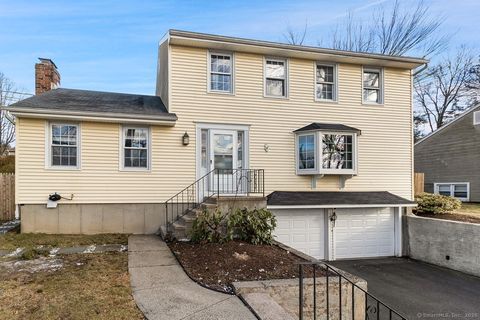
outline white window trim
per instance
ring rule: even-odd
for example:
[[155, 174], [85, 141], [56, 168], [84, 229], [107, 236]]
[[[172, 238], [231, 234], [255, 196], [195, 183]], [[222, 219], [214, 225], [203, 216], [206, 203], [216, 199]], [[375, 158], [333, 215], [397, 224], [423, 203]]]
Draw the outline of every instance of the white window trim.
[[[314, 62], [314, 99], [316, 102], [337, 103], [338, 101], [338, 64], [319, 61]], [[334, 78], [333, 85], [333, 99], [318, 99], [316, 90], [317, 84], [317, 66], [320, 66], [328, 66], [333, 67], [333, 74]]]
[[[287, 58], [276, 57], [264, 56], [263, 63], [263, 88], [264, 96], [265, 98], [284, 99], [288, 99], [289, 97], [289, 59]], [[267, 64], [267, 60], [270, 61], [275, 61], [284, 62], [285, 68], [285, 80], [284, 78], [285, 84], [285, 94], [284, 96], [280, 96], [268, 95], [266, 86], [267, 86], [266, 68]]]
[[[222, 94], [231, 95], [235, 95], [235, 54], [232, 52], [213, 51], [207, 50], [207, 92], [209, 93]], [[229, 91], [215, 90], [211, 89], [211, 73], [212, 75], [211, 66], [211, 55], [219, 55], [230, 56], [231, 62], [231, 90]]]
[[[152, 132], [151, 127], [147, 126], [124, 125], [120, 125], [119, 130], [120, 135], [119, 144], [119, 149], [120, 147], [119, 153], [120, 157], [119, 158], [119, 171], [132, 172], [151, 172], [151, 164], [152, 158], [151, 160], [152, 150]], [[124, 155], [125, 131], [128, 129], [147, 129], [147, 135], [148, 133], [147, 142], [147, 168], [135, 167], [124, 167]]]
[[[295, 161], [296, 171], [297, 175], [309, 175], [318, 173], [318, 161], [319, 163], [318, 156], [319, 156], [318, 149], [318, 136], [317, 132], [306, 132], [304, 133], [296, 134], [295, 145]], [[312, 169], [300, 169], [299, 166], [300, 162], [299, 155], [299, 138], [303, 136], [309, 136], [311, 135], [315, 136], [314, 137], [314, 153], [315, 157], [314, 162], [314, 168]]]
[[[297, 175], [357, 175], [358, 171], [358, 134], [354, 132], [340, 131], [329, 131], [313, 130], [311, 131], [307, 131], [295, 134], [295, 166]], [[323, 145], [323, 134], [346, 135], [352, 135], [352, 140], [353, 146], [352, 150], [353, 162], [352, 161], [353, 169], [324, 169], [322, 165], [323, 149], [320, 145], [321, 142]], [[299, 169], [298, 140], [299, 136], [310, 135], [312, 134], [315, 135], [315, 169]]]
[[[380, 67], [368, 66], [362, 66], [361, 77], [361, 94], [362, 104], [367, 105], [383, 105], [384, 103], [384, 68]], [[370, 72], [368, 71], [375, 72], [379, 72], [380, 79], [379, 80], [379, 102], [365, 101], [364, 96], [364, 83], [363, 79], [364, 75], [364, 72]]]
[[[45, 139], [45, 169], [54, 170], [72, 170], [74, 171], [81, 170], [81, 123], [75, 122], [67, 122], [45, 121], [45, 130], [46, 134]], [[76, 143], [77, 151], [77, 166], [60, 166], [52, 165], [52, 155], [51, 151], [52, 137], [52, 125], [72, 125], [77, 127], [77, 139]]]
[[473, 114], [473, 124], [476, 125], [480, 125], [480, 111], [475, 111]]
[[[470, 183], [468, 182], [437, 182], [435, 183], [434, 184], [434, 192], [435, 194], [439, 194], [439, 186], [442, 185], [449, 185], [450, 187], [450, 196], [460, 200], [462, 201], [466, 201], [466, 202], [470, 201]], [[454, 186], [457, 185], [466, 185], [467, 187], [467, 196], [466, 198], [454, 197]]]

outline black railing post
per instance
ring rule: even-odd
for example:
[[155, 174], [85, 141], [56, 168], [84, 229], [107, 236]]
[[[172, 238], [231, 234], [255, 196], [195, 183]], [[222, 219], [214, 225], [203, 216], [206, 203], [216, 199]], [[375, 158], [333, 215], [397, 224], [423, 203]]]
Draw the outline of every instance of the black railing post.
[[316, 320], [316, 264], [314, 264], [313, 267], [313, 319]]
[[352, 290], [352, 320], [356, 319], [355, 318], [355, 294], [354, 296], [355, 288], [353, 283], [351, 284]]
[[342, 290], [341, 277], [339, 274], [339, 319], [342, 319]]
[[217, 198], [219, 201], [220, 195], [220, 169], [214, 169], [217, 170]]
[[330, 315], [329, 308], [329, 268], [330, 267], [326, 266], [326, 304], [327, 316], [327, 320], [328, 320]]
[[303, 265], [301, 264], [299, 264], [299, 320], [303, 320], [303, 307], [304, 303], [303, 290]]

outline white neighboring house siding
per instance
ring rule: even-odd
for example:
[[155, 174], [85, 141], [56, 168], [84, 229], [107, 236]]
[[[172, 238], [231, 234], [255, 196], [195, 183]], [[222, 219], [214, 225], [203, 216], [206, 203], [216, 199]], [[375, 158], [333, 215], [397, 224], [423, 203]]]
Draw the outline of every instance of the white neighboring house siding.
[[[169, 68], [160, 72], [168, 75], [168, 91], [162, 90], [162, 96], [168, 93], [168, 111], [176, 113], [179, 119], [174, 127], [152, 126], [151, 170], [147, 172], [124, 172], [119, 170], [119, 124], [108, 123], [82, 122], [81, 157], [83, 167], [79, 171], [44, 170], [45, 119], [19, 119], [18, 126], [19, 137], [17, 170], [17, 203], [45, 203], [47, 193], [56, 192], [75, 195], [73, 203], [154, 203], [163, 202], [196, 179], [195, 156], [197, 123], [220, 123], [250, 125], [250, 168], [264, 168], [266, 176], [266, 194], [275, 190], [310, 190], [311, 182], [310, 177], [295, 175], [295, 155], [293, 131], [314, 121], [346, 124], [361, 129], [362, 133], [358, 140], [358, 176], [347, 180], [345, 190], [370, 191], [386, 190], [408, 199], [412, 199], [412, 146], [410, 70], [384, 68], [384, 105], [362, 105], [362, 65], [338, 64], [338, 103], [316, 102], [314, 96], [315, 79], [314, 74], [315, 60], [288, 59], [288, 99], [264, 98], [263, 55], [235, 52], [235, 95], [220, 95], [207, 92], [207, 49], [173, 46], [161, 51], [161, 55], [169, 52], [170, 58], [160, 57], [160, 61], [170, 61]], [[338, 176], [322, 178], [317, 184], [317, 190], [339, 190]], [[190, 136], [190, 144], [184, 147], [180, 140], [186, 131]], [[265, 153], [264, 144], [271, 146]]]

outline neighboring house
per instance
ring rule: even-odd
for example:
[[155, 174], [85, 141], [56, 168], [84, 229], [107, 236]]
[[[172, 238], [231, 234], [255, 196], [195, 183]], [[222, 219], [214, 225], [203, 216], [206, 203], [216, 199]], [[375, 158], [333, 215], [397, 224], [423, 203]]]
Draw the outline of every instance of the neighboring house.
[[480, 104], [468, 110], [460, 116], [437, 130], [428, 135], [416, 143], [414, 148], [415, 154], [415, 171], [424, 173], [425, 185], [425, 191], [454, 197], [463, 201], [480, 202]]
[[[16, 202], [20, 207], [23, 232], [95, 233], [108, 232], [153, 233], [166, 224], [174, 227], [179, 221], [164, 212], [179, 203], [189, 206], [189, 198], [214, 194], [236, 195], [240, 198], [259, 190], [268, 194], [268, 207], [278, 216], [277, 240], [321, 259], [401, 255], [402, 214], [405, 208], [413, 205], [413, 155], [411, 83], [412, 70], [427, 62], [421, 59], [341, 51], [171, 30], [159, 45], [156, 96], [150, 96], [65, 89], [55, 89], [12, 105], [10, 111], [17, 116], [17, 167]], [[54, 209], [46, 209], [47, 197], [56, 191], [64, 197]], [[165, 201], [177, 193], [181, 196], [164, 205]]]
[[9, 156], [15, 156], [15, 148], [10, 148], [6, 150], [6, 155]]

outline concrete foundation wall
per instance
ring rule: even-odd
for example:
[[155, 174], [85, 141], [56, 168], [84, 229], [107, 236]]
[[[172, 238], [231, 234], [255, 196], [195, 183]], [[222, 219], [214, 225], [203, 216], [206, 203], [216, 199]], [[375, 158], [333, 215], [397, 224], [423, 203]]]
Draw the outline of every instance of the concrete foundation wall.
[[163, 203], [153, 204], [59, 204], [57, 208], [53, 209], [47, 209], [46, 205], [36, 204], [24, 205], [20, 207], [21, 221], [21, 232], [26, 233], [72, 234], [124, 233], [141, 234], [152, 234], [156, 233], [165, 221], [165, 207]]
[[408, 236], [408, 251], [411, 258], [442, 266], [478, 276], [480, 276], [480, 224], [476, 224], [444, 220], [420, 217], [410, 215], [406, 217]]

